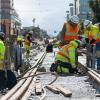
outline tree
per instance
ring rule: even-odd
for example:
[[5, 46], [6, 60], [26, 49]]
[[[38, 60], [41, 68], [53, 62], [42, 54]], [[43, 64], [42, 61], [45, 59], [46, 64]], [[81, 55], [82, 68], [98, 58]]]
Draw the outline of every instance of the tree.
[[95, 23], [100, 22], [100, 0], [89, 0], [89, 5], [93, 12], [93, 22]]

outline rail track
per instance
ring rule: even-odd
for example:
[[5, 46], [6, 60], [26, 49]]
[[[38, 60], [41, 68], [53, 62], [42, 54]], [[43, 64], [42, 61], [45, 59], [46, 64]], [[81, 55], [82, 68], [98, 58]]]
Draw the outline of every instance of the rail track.
[[[98, 93], [97, 90], [94, 86], [95, 83], [97, 83], [93, 80], [93, 84], [92, 81], [93, 78], [94, 79], [93, 75], [94, 76], [96, 76], [96, 74], [92, 75], [92, 76], [89, 74], [90, 72], [93, 73], [93, 72], [98, 73], [93, 70], [87, 67], [86, 67], [84, 63], [87, 63], [83, 60], [86, 60], [85, 57], [82, 57], [83, 63], [80, 62], [79, 65], [81, 70], [81, 74], [79, 74], [69, 75], [65, 77], [61, 76], [59, 76], [55, 83], [52, 84], [55, 85], [62, 85], [64, 88], [72, 91], [72, 97], [67, 97], [67, 98], [64, 96], [60, 94], [56, 94], [51, 92], [47, 89], [45, 88], [46, 93], [44, 98], [45, 98], [44, 100], [70, 100], [68, 99], [73, 100], [99, 100], [100, 98], [96, 96], [99, 96], [100, 90]], [[46, 66], [46, 71], [49, 71], [50, 66], [53, 61], [53, 53], [51, 53], [51, 55], [50, 53], [48, 57], [48, 54], [46, 58], [45, 58], [42, 66]], [[50, 80], [51, 79], [53, 78], [50, 76], [42, 75], [44, 76], [40, 76], [41, 81], [45, 84], [47, 84]], [[30, 95], [29, 99], [26, 100], [42, 100], [44, 99], [42, 99], [35, 95], [35, 93], [34, 88]], [[100, 89], [99, 85], [100, 86], [99, 82], [98, 84], [97, 82], [98, 86], [97, 88]], [[91, 80], [90, 75], [92, 78]]]
[[[95, 84], [95, 82], [92, 83], [92, 85], [91, 85], [91, 81], [88, 81], [88, 79], [91, 76], [92, 79], [93, 79], [93, 81], [95, 80], [97, 83], [98, 84], [98, 87], [96, 87], [100, 89], [100, 74], [96, 72], [95, 70], [93, 70], [85, 66], [85, 60], [86, 58], [85, 57], [81, 57], [82, 60], [83, 60], [83, 63], [80, 60], [79, 63], [78, 63], [79, 65], [78, 66], [80, 66], [79, 68], [81, 69], [81, 72], [82, 74], [79, 75], [69, 75], [65, 77], [62, 77], [60, 76], [58, 77], [58, 79], [57, 79], [57, 77], [55, 78], [55, 80], [54, 80], [54, 76], [52, 77], [52, 75], [51, 76], [49, 74], [51, 74], [51, 73], [48, 73], [49, 72], [49, 68], [51, 64], [53, 62], [53, 59], [54, 59], [54, 54], [53, 53], [49, 53], [47, 56], [46, 53], [42, 53], [41, 56], [34, 64], [31, 69], [27, 71], [27, 73], [23, 76], [23, 78], [20, 79], [20, 76], [18, 80], [20, 81], [17, 84], [14, 88], [10, 90], [7, 94], [4, 95], [4, 96], [2, 96], [2, 98], [0, 100], [42, 100], [45, 99], [45, 100], [99, 100], [100, 98], [99, 97], [98, 98], [96, 96], [100, 96], [100, 94], [99, 95], [100, 91], [98, 93], [96, 93], [96, 90], [93, 85]], [[73, 93], [72, 97], [68, 97], [67, 98], [62, 96], [62, 95], [55, 94], [50, 92], [48, 89], [46, 89], [46, 85], [49, 83], [49, 85], [51, 80], [54, 80], [52, 83], [53, 83], [53, 85], [63, 85], [66, 88], [71, 90]], [[34, 85], [36, 80], [36, 77], [34, 76], [41, 75], [39, 76], [39, 79], [41, 79], [41, 81], [44, 83], [44, 86], [43, 86], [43, 94], [41, 96], [38, 96], [34, 93], [35, 90], [34, 90]], [[42, 65], [41, 66], [44, 66], [46, 69], [47, 72], [44, 73], [39, 73], [37, 71], [39, 66], [40, 67], [40, 64], [42, 63]], [[56, 79], [58, 80], [55, 83], [53, 83]], [[87, 98], [84, 98], [85, 95]], [[72, 80], [76, 80], [76, 82]], [[72, 88], [74, 87], [75, 89]], [[46, 74], [48, 74], [47, 76]]]
[[[32, 77], [29, 78], [20, 80], [14, 88], [10, 90], [7, 94], [3, 96], [0, 100], [20, 100], [27, 90], [31, 82], [34, 78]], [[39, 65], [43, 60], [46, 54], [45, 52], [43, 53], [42, 53], [40, 58], [35, 62], [31, 69], [29, 69], [25, 75], [24, 76], [24, 77], [28, 77], [30, 75], [34, 75], [36, 72], [39, 66]]]

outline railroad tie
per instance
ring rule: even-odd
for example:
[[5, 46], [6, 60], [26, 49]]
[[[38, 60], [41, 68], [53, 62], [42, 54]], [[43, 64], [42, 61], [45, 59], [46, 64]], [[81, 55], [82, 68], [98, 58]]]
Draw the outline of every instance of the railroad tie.
[[46, 88], [51, 91], [57, 94], [59, 94], [60, 93], [59, 88], [58, 90], [55, 86], [51, 85], [47, 85]]
[[61, 92], [64, 96], [69, 97], [73, 94], [72, 93], [70, 90], [66, 89], [62, 86], [60, 85], [56, 85], [55, 87], [60, 90], [60, 94]]
[[41, 95], [42, 93], [42, 88], [43, 90], [42, 84], [40, 80], [41, 79], [37, 79], [35, 83], [35, 94], [37, 95]]
[[69, 97], [73, 94], [72, 93], [70, 90], [64, 88], [63, 86], [59, 85], [47, 85], [46, 88], [53, 92], [57, 94], [62, 93], [64, 96]]

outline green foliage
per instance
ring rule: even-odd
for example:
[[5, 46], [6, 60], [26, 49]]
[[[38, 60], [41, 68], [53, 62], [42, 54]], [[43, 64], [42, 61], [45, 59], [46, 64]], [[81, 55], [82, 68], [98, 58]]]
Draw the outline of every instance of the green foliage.
[[89, 5], [92, 10], [94, 14], [94, 19], [96, 22], [100, 22], [100, 0], [89, 0]]
[[89, 4], [90, 8], [94, 9], [93, 8], [94, 4], [93, 0], [89, 0]]
[[30, 26], [32, 27], [24, 27], [23, 29], [24, 33], [28, 33], [29, 31], [33, 31], [33, 37], [32, 35], [33, 39], [39, 38], [37, 39], [43, 40], [43, 38], [49, 38], [49, 37], [46, 31], [42, 29], [41, 29], [38, 27]]

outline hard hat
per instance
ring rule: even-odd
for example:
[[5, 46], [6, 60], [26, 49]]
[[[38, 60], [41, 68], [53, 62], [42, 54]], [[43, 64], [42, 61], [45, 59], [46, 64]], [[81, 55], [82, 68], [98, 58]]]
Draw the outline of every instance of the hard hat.
[[32, 35], [33, 33], [33, 31], [29, 31], [28, 34]]
[[84, 23], [84, 28], [86, 28], [90, 26], [92, 22], [88, 20], [85, 20]]
[[0, 39], [4, 40], [5, 36], [6, 35], [2, 32], [0, 32]]
[[77, 15], [73, 15], [70, 19], [71, 22], [77, 24], [79, 23], [79, 19]]

